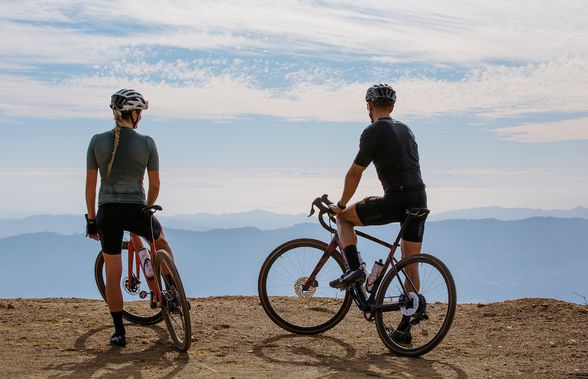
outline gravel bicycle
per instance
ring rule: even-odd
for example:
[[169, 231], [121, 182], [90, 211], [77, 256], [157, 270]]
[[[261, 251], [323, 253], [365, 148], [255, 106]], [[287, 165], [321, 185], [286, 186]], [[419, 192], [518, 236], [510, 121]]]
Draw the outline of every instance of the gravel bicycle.
[[[407, 209], [407, 215], [393, 244], [383, 241], [357, 229], [357, 235], [390, 249], [380, 273], [368, 287], [365, 283], [356, 283], [344, 291], [332, 288], [327, 283], [349, 269], [336, 231], [330, 224], [335, 221], [328, 208], [331, 203], [326, 194], [313, 200], [309, 217], [315, 213], [315, 207], [320, 211], [318, 217], [321, 225], [333, 235], [329, 244], [319, 240], [306, 238], [291, 240], [275, 248], [266, 259], [261, 268], [258, 280], [258, 292], [264, 310], [271, 320], [285, 330], [299, 334], [316, 334], [324, 332], [336, 326], [345, 316], [354, 301], [366, 319], [375, 323], [379, 337], [390, 351], [398, 355], [415, 357], [427, 353], [440, 343], [450, 329], [456, 309], [456, 291], [454, 281], [449, 270], [438, 258], [424, 253], [398, 261], [394, 256], [406, 227], [414, 218], [426, 216], [430, 210], [422, 208]], [[413, 269], [417, 264], [418, 278], [407, 276], [406, 272]]]
[[[147, 243], [150, 260], [153, 264], [153, 274], [151, 278], [147, 276], [140, 260], [139, 251], [144, 247], [142, 238], [131, 233], [129, 240], [123, 242], [122, 249], [127, 251], [127, 259], [123, 259], [123, 275], [121, 284], [123, 289], [123, 317], [128, 321], [142, 325], [150, 325], [158, 323], [164, 320], [174, 345], [181, 351], [187, 351], [191, 344], [190, 304], [187, 300], [182, 282], [172, 256], [166, 251], [162, 249], [156, 251], [154, 242], [144, 241]], [[96, 258], [94, 272], [96, 283], [102, 297], [106, 302], [104, 258], [101, 250]], [[145, 207], [144, 211], [148, 213], [151, 221], [154, 213], [163, 209], [159, 205]], [[151, 226], [152, 241], [154, 241], [152, 224]], [[143, 276], [145, 282], [141, 281]]]

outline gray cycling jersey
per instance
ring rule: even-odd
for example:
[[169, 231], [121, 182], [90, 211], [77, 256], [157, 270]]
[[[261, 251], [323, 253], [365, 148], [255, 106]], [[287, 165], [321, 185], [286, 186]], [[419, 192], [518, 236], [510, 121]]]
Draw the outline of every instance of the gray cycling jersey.
[[146, 199], [143, 181], [145, 170], [152, 171], [159, 171], [159, 162], [157, 149], [154, 141], [151, 137], [142, 135], [127, 127], [122, 127], [119, 144], [109, 178], [107, 175], [107, 169], [112, 155], [114, 138], [114, 129], [104, 133], [94, 135], [88, 147], [87, 156], [87, 169], [99, 169], [101, 182], [97, 205], [108, 203], [146, 203]]

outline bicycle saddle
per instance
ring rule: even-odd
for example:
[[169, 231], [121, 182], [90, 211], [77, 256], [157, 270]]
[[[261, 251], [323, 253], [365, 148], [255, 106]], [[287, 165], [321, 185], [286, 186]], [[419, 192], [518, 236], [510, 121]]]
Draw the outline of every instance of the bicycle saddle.
[[430, 212], [430, 210], [426, 208], [409, 208], [405, 211], [409, 214], [414, 217], [422, 217], [428, 215]]
[[152, 206], [147, 206], [143, 208], [143, 212], [148, 213], [146, 212], [150, 212], [154, 213], [156, 211], [162, 211], [162, 207], [158, 205], [150, 205]]

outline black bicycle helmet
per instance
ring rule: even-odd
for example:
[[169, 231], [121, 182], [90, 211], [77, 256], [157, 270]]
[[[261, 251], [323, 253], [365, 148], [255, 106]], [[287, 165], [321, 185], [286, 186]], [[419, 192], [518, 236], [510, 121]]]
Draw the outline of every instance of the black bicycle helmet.
[[396, 94], [392, 87], [387, 84], [375, 84], [368, 88], [366, 95], [366, 101], [371, 101], [375, 104], [380, 105], [393, 105], [396, 100]]
[[111, 102], [110, 106], [111, 110], [120, 111], [145, 110], [148, 109], [148, 102], [144, 98], [138, 91], [131, 89], [122, 89], [117, 92], [111, 96]]

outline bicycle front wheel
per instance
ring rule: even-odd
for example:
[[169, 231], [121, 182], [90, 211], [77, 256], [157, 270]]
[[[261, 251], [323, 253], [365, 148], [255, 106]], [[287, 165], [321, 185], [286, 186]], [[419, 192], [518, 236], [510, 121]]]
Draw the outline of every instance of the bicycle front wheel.
[[344, 270], [344, 264], [340, 255], [336, 254], [329, 256], [324, 265], [315, 277], [312, 285], [307, 291], [302, 288], [323, 256], [327, 247], [324, 242], [312, 239], [297, 239], [285, 243], [278, 247], [268, 256], [261, 269], [258, 281], [258, 290], [262, 306], [272, 321], [282, 328], [291, 332], [301, 334], [316, 334], [321, 333], [337, 325], [347, 313], [352, 303], [352, 298], [350, 292], [342, 292], [329, 286], [330, 281], [340, 276]]
[[177, 348], [181, 351], [187, 351], [191, 344], [191, 334], [190, 305], [186, 298], [184, 288], [177, 269], [173, 259], [165, 250], [158, 250], [157, 255], [155, 269], [155, 274], [159, 283], [163, 300], [162, 306], [162, 310], [165, 322], [171, 338]]
[[437, 258], [427, 254], [420, 254], [400, 261], [395, 270], [391, 270], [384, 278], [376, 296], [376, 303], [380, 306], [389, 306], [400, 305], [400, 311], [376, 311], [375, 320], [378, 333], [384, 344], [396, 355], [415, 357], [427, 353], [439, 344], [450, 329], [454, 317], [456, 306], [456, 291], [454, 281], [451, 274], [445, 265]]
[[[123, 299], [123, 317], [130, 322], [142, 325], [151, 325], [159, 323], [163, 320], [163, 314], [159, 308], [151, 308], [150, 300], [151, 296], [151, 292], [144, 277], [140, 283], [135, 277], [129, 280], [128, 275], [128, 259], [122, 259], [122, 272], [121, 283]], [[99, 291], [103, 299], [107, 302], [106, 295], [105, 285], [106, 279], [106, 273], [104, 265], [104, 259], [101, 250], [96, 258], [94, 270], [95, 280]], [[122, 255], [126, 256], [124, 251]], [[131, 272], [136, 272], [132, 269]]]

